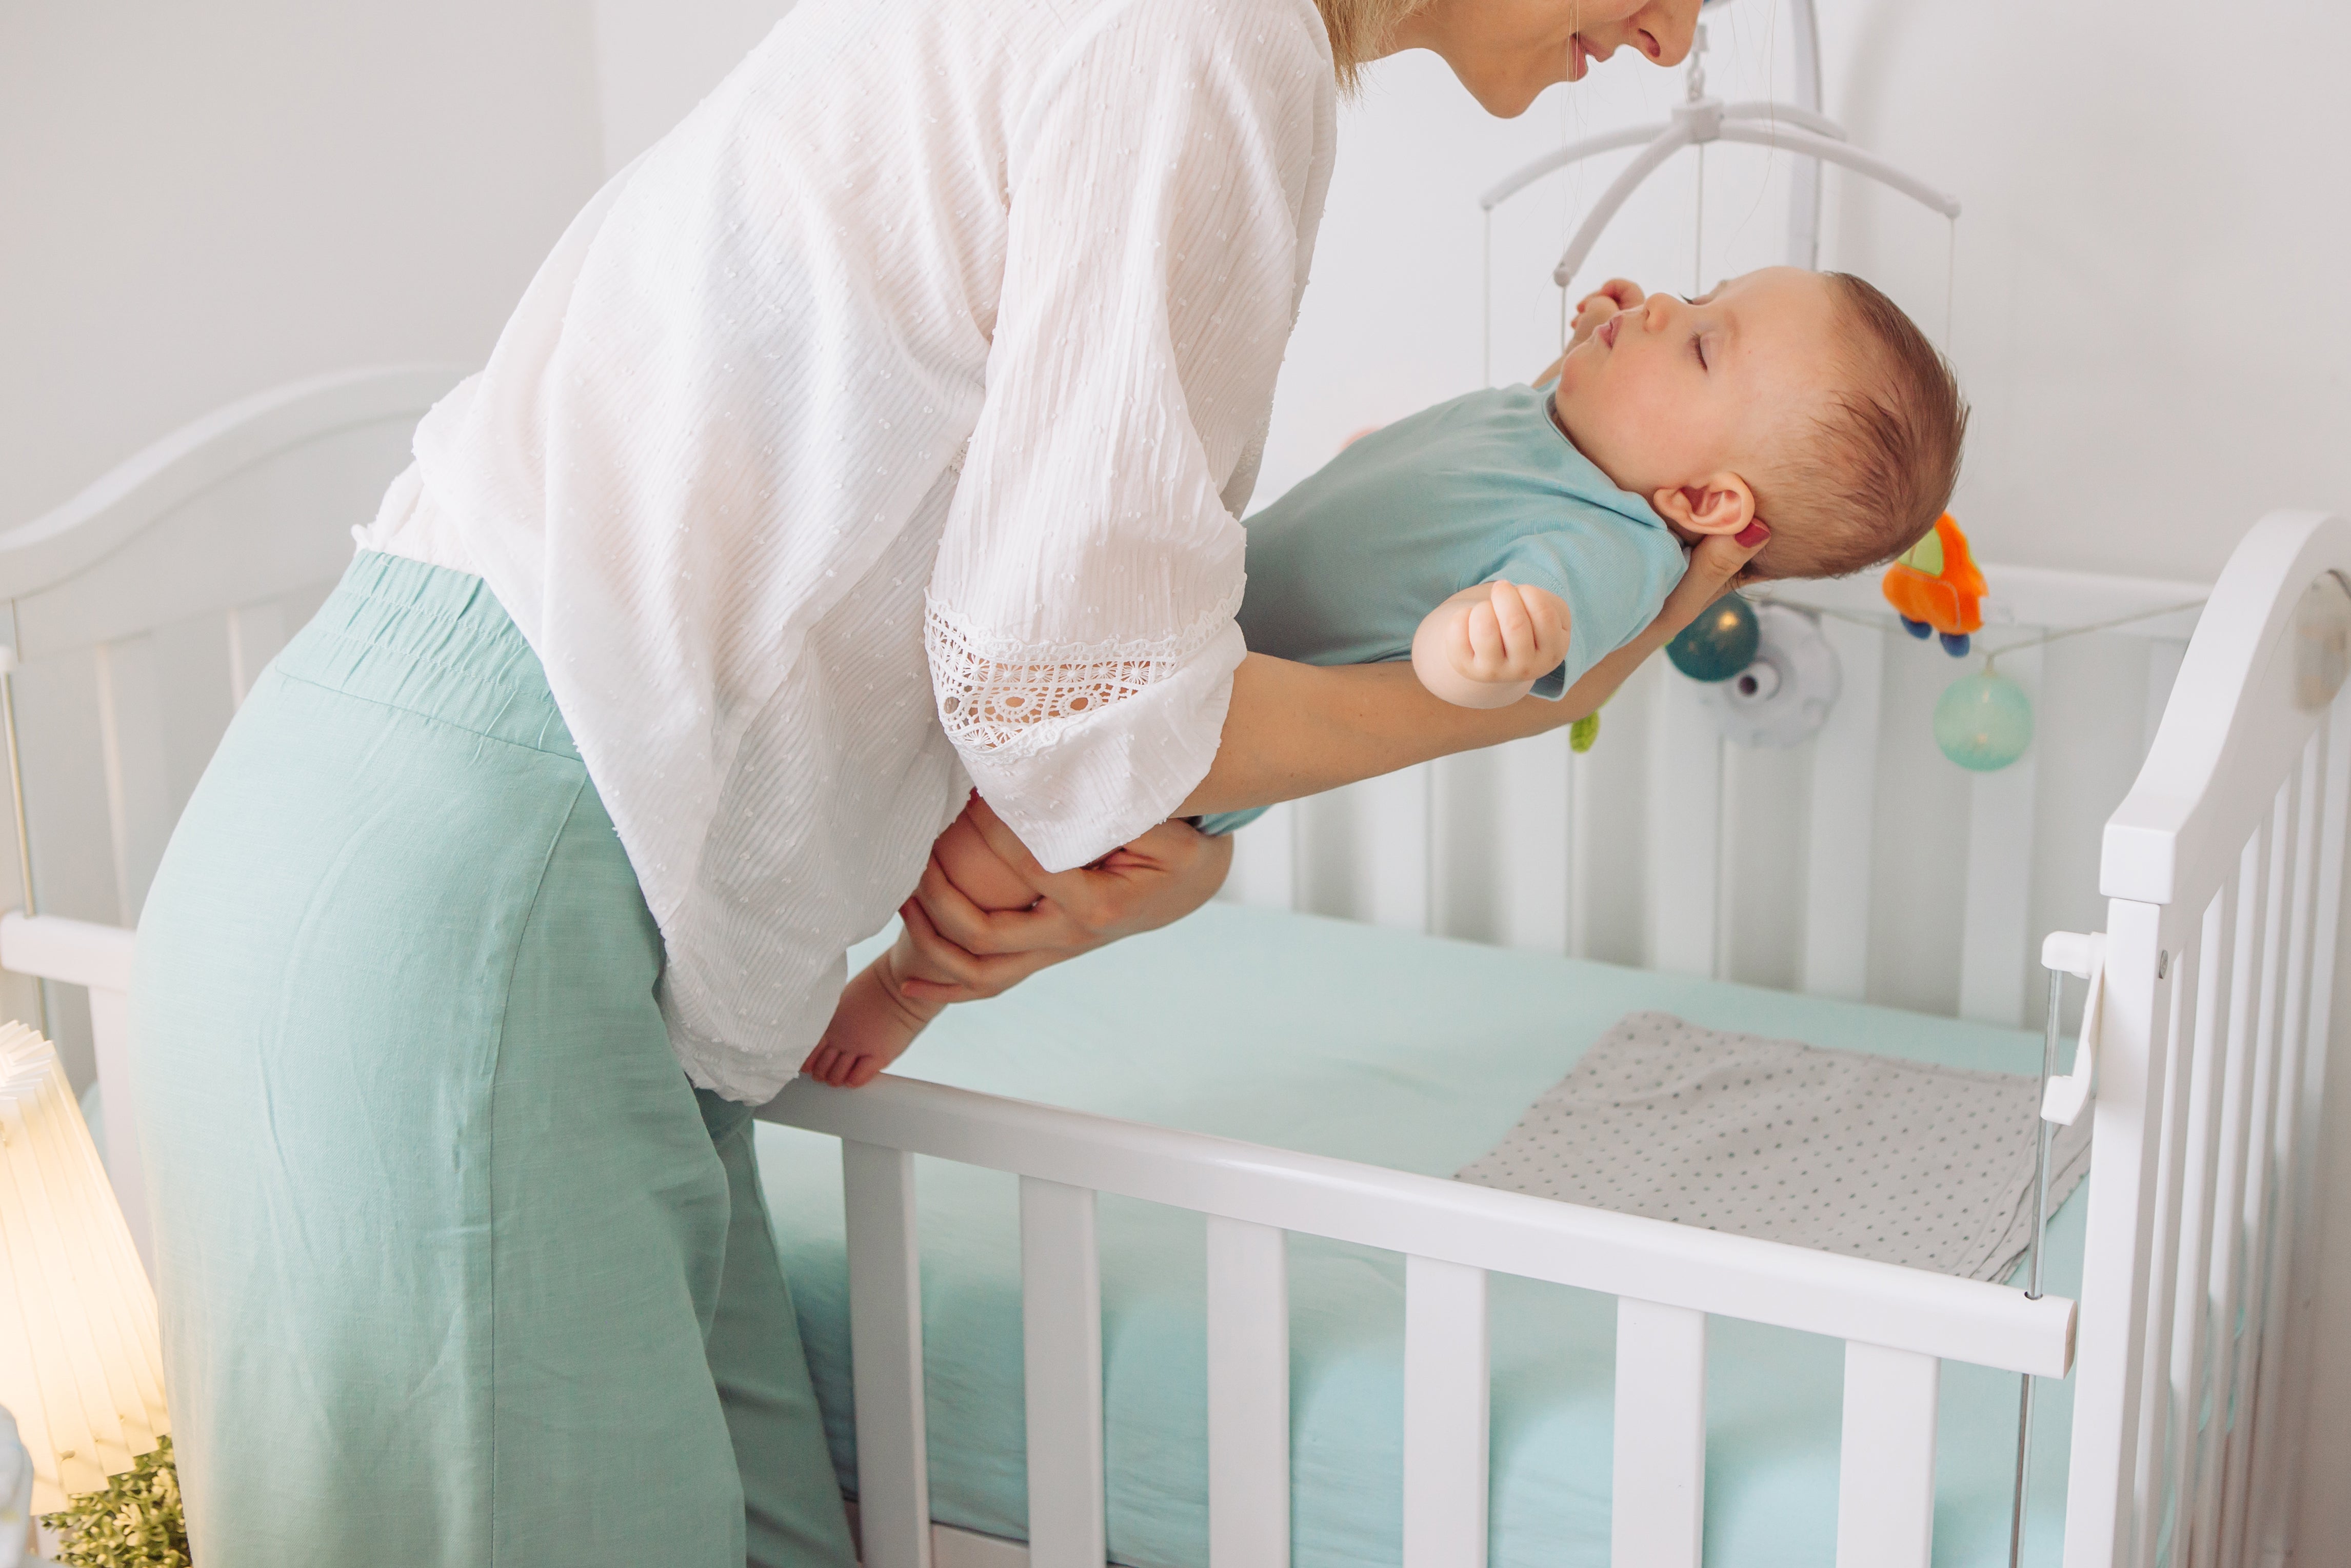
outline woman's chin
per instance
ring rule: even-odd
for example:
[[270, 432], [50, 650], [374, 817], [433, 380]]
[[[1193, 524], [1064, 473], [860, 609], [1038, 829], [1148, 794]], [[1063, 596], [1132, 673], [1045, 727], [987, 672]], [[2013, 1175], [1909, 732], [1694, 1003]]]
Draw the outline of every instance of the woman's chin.
[[1458, 79], [1484, 110], [1493, 117], [1507, 120], [1518, 118], [1529, 109], [1544, 89], [1559, 78], [1538, 81], [1513, 80], [1505, 82], [1474, 81], [1457, 73]]

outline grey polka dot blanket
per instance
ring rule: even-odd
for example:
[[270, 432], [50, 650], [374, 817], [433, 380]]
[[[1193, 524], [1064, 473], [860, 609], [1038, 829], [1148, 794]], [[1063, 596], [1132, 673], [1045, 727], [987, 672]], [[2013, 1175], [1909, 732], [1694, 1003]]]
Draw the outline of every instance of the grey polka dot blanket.
[[[2001, 1280], [2022, 1260], [2030, 1241], [2039, 1083], [2032, 1078], [1939, 1066], [1701, 1028], [1663, 1012], [1636, 1012], [1619, 1019], [1489, 1152], [1457, 1173], [1465, 1182], [1980, 1280]], [[2090, 1117], [2058, 1130], [2052, 1155], [2050, 1193], [2053, 1211], [2088, 1169]]]

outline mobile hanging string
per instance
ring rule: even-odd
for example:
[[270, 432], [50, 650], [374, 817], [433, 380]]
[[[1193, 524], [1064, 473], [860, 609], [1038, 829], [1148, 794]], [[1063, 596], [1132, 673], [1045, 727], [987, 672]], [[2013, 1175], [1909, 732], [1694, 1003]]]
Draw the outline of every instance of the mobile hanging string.
[[[1693, 250], [1692, 298], [1704, 292], [1703, 267], [1706, 149], [1702, 141], [1696, 145], [1695, 219]], [[1703, 59], [1708, 45], [1707, 28], [1702, 23], [1695, 26], [1686, 80], [1686, 103], [1698, 105], [1705, 98], [1706, 80]], [[1567, 293], [1566, 286], [1562, 283], [1562, 300]]]

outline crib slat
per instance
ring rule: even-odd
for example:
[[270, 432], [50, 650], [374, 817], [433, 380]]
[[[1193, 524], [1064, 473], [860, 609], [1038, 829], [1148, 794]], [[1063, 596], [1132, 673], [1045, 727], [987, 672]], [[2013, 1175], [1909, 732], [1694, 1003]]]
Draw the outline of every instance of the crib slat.
[[1885, 656], [1885, 634], [1877, 629], [1825, 618], [1819, 628], [1841, 661], [1843, 690], [1813, 744], [1809, 802], [1802, 987], [1807, 993], [1858, 1000], [1866, 991], [1874, 813]]
[[169, 780], [163, 701], [152, 638], [144, 636], [99, 645], [95, 651], [101, 746], [120, 925], [135, 926], [146, 892], [176, 819]]
[[230, 610], [226, 618], [230, 668], [229, 674], [233, 705], [240, 708], [261, 672], [289, 640], [289, 629], [282, 604], [273, 601]]
[[2274, 1424], [2275, 1440], [2265, 1440], [2258, 1450], [2254, 1523], [2264, 1562], [2284, 1559], [2298, 1483], [2294, 1442], [2304, 1427], [2309, 1383], [2305, 1375], [2314, 1325], [2316, 1253], [2314, 1215], [2322, 1113], [2342, 890], [2345, 827], [2351, 819], [2351, 686], [2346, 686], [2323, 727], [2317, 823], [2317, 858], [2304, 1054], [2294, 1143], [2298, 1154], [2282, 1196], [2291, 1216], [2290, 1294], [2285, 1329], [2275, 1353], [2283, 1364], [2281, 1397], [2264, 1407], [2262, 1421]]
[[2202, 1310], [2208, 1316], [2207, 1415], [2192, 1497], [2183, 1500], [2183, 1517], [2189, 1521], [2189, 1568], [2218, 1568], [2221, 1493], [2226, 1458], [2226, 1423], [2234, 1397], [2234, 1321], [2240, 1260], [2240, 1218], [2252, 1109], [2253, 1069], [2262, 1002], [2270, 824], [2264, 821], [2245, 843], [2236, 877], [2240, 889], [2234, 949], [2231, 956], [2231, 992], [2211, 1218], [2212, 1248]]
[[[2031, 876], [2039, 740], [2018, 761], [1997, 772], [1976, 775], [1970, 783], [1970, 831], [1962, 935], [1959, 1014], [1969, 1019], [2014, 1027], [2024, 1021], [2028, 959]], [[2038, 705], [2042, 651], [2033, 647], [2005, 656], [1999, 672], [2015, 681]]]
[[2237, 885], [2232, 877], [2205, 911], [2199, 942], [2198, 998], [2184, 1156], [2179, 1268], [2172, 1282], [2174, 1337], [2170, 1363], [2168, 1496], [2179, 1513], [2172, 1561], [2186, 1563], [2193, 1494], [2202, 1440], [2199, 1419], [2210, 1329], [2205, 1290], [2211, 1260], [2222, 1081], [2226, 1072], [2226, 1040], [2235, 934], [2239, 912]]
[[930, 1568], [931, 1551], [918, 1242], [913, 1156], [900, 1150], [844, 1139], [842, 1157], [862, 1560], [868, 1568]]
[[1353, 785], [1362, 796], [1368, 831], [1358, 842], [1358, 852], [1367, 861], [1370, 923], [1391, 929], [1416, 932], [1428, 931], [1432, 912], [1430, 873], [1434, 847], [1432, 801], [1434, 784], [1433, 765], [1425, 764]]
[[1286, 1568], [1290, 1537], [1289, 1308], [1285, 1232], [1274, 1228], [1211, 1215], [1207, 1221], [1207, 1325], [1209, 1483], [1210, 1568]]
[[1940, 1361], [1929, 1355], [1848, 1342], [1845, 1350], [1836, 1568], [1928, 1568], [1933, 1535], [1935, 1444]]
[[1021, 1249], [1030, 1568], [1101, 1568], [1106, 1559], [1099, 1260], [1094, 1192], [1025, 1176], [1020, 1181]]
[[1622, 1297], [1617, 1309], [1611, 1521], [1611, 1561], [1614, 1568], [1698, 1568], [1701, 1556], [1705, 1457], [1706, 1313]]
[[2147, 1261], [2154, 1250], [2152, 1226], [2160, 1137], [2158, 1085], [2166, 1072], [2168, 968], [2158, 956], [2171, 936], [2161, 905], [2117, 899], [2108, 904], [2102, 1048], [2093, 1113], [2095, 1155], [2087, 1182], [2086, 1205], [2093, 1215], [2126, 1217], [2125, 1223], [2093, 1222], [2085, 1239], [2074, 1417], [2064, 1549], [2068, 1563], [2108, 1564], [2127, 1557], [2147, 1331]]
[[2317, 807], [2324, 733], [2308, 741], [2296, 783], [2291, 853], [2283, 869], [2290, 881], [2284, 969], [2277, 1035], [2275, 1094], [2270, 1116], [2270, 1151], [2264, 1163], [2265, 1196], [2255, 1221], [2261, 1232], [2257, 1315], [2248, 1325], [2255, 1377], [2247, 1383], [2252, 1409], [2236, 1423], [2241, 1458], [2233, 1480], [2235, 1522], [2227, 1542], [2234, 1562], [2258, 1562], [2266, 1540], [2269, 1492], [2266, 1471], [2277, 1463], [2277, 1421], [2286, 1357], [2295, 1173], [2300, 1161], [2299, 1102], [2307, 1018], [2312, 912], [2316, 894]]
[[2175, 1333], [2179, 1331], [2177, 1291], [2170, 1287], [2179, 1267], [2184, 1176], [2191, 1154], [2189, 1139], [2189, 1077], [2198, 1019], [2199, 973], [2206, 944], [2194, 941], [2170, 959], [2171, 994], [2166, 1030], [2168, 1042], [2162, 1082], [2162, 1108], [2147, 1301], [2148, 1330], [2142, 1362], [2138, 1451], [2134, 1469], [2134, 1555], [2127, 1560], [2139, 1568], [2152, 1568], [2170, 1474], [2167, 1434], [2173, 1416], [2170, 1377]]
[[1499, 819], [1505, 827], [1498, 867], [1503, 900], [1499, 927], [1508, 946], [1564, 956], [1571, 948], [1572, 825], [1573, 818], [1572, 755], [1568, 732], [1563, 728], [1515, 742], [1499, 750], [1500, 797]]
[[1649, 966], [1666, 972], [1712, 977], [1718, 967], [1720, 888], [1721, 740], [1713, 715], [1701, 700], [1698, 684], [1662, 664], [1652, 712], [1647, 806], [1646, 887], [1649, 929]]
[[2226, 1462], [2221, 1480], [2219, 1560], [2224, 1568], [2239, 1568], [2248, 1486], [2261, 1325], [2267, 1317], [2268, 1245], [2274, 1129], [2280, 1101], [2287, 998], [2284, 993], [2295, 913], [2291, 894], [2300, 825], [2298, 769], [2281, 787], [2273, 802], [2263, 931], [2263, 956], [2247, 1143], [2238, 1227], [2239, 1277], [2227, 1319], [2236, 1329], [2231, 1383], [2234, 1395], [2227, 1421]]
[[1290, 910], [1298, 907], [1297, 839], [1299, 802], [1285, 802], [1274, 807], [1235, 836], [1233, 862], [1223, 892], [1231, 901], [1253, 907]]
[[1483, 1270], [1416, 1256], [1407, 1259], [1404, 1411], [1403, 1568], [1486, 1568], [1489, 1495], [1489, 1385], [1488, 1277]]

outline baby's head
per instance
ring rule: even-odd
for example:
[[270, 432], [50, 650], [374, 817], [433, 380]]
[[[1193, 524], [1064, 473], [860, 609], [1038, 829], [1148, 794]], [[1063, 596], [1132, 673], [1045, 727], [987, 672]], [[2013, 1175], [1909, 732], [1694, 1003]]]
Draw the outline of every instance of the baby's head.
[[1900, 554], [1931, 528], [1955, 486], [1968, 410], [1948, 365], [1910, 319], [1874, 286], [1849, 276], [1775, 267], [1729, 280], [1694, 301], [1660, 293], [1616, 314], [1565, 357], [1553, 402], [1562, 429], [1618, 486], [1646, 497], [1687, 543], [1704, 534], [1737, 533], [1760, 517], [1771, 538], [1749, 569], [1749, 577], [1817, 578], [1850, 574]]

